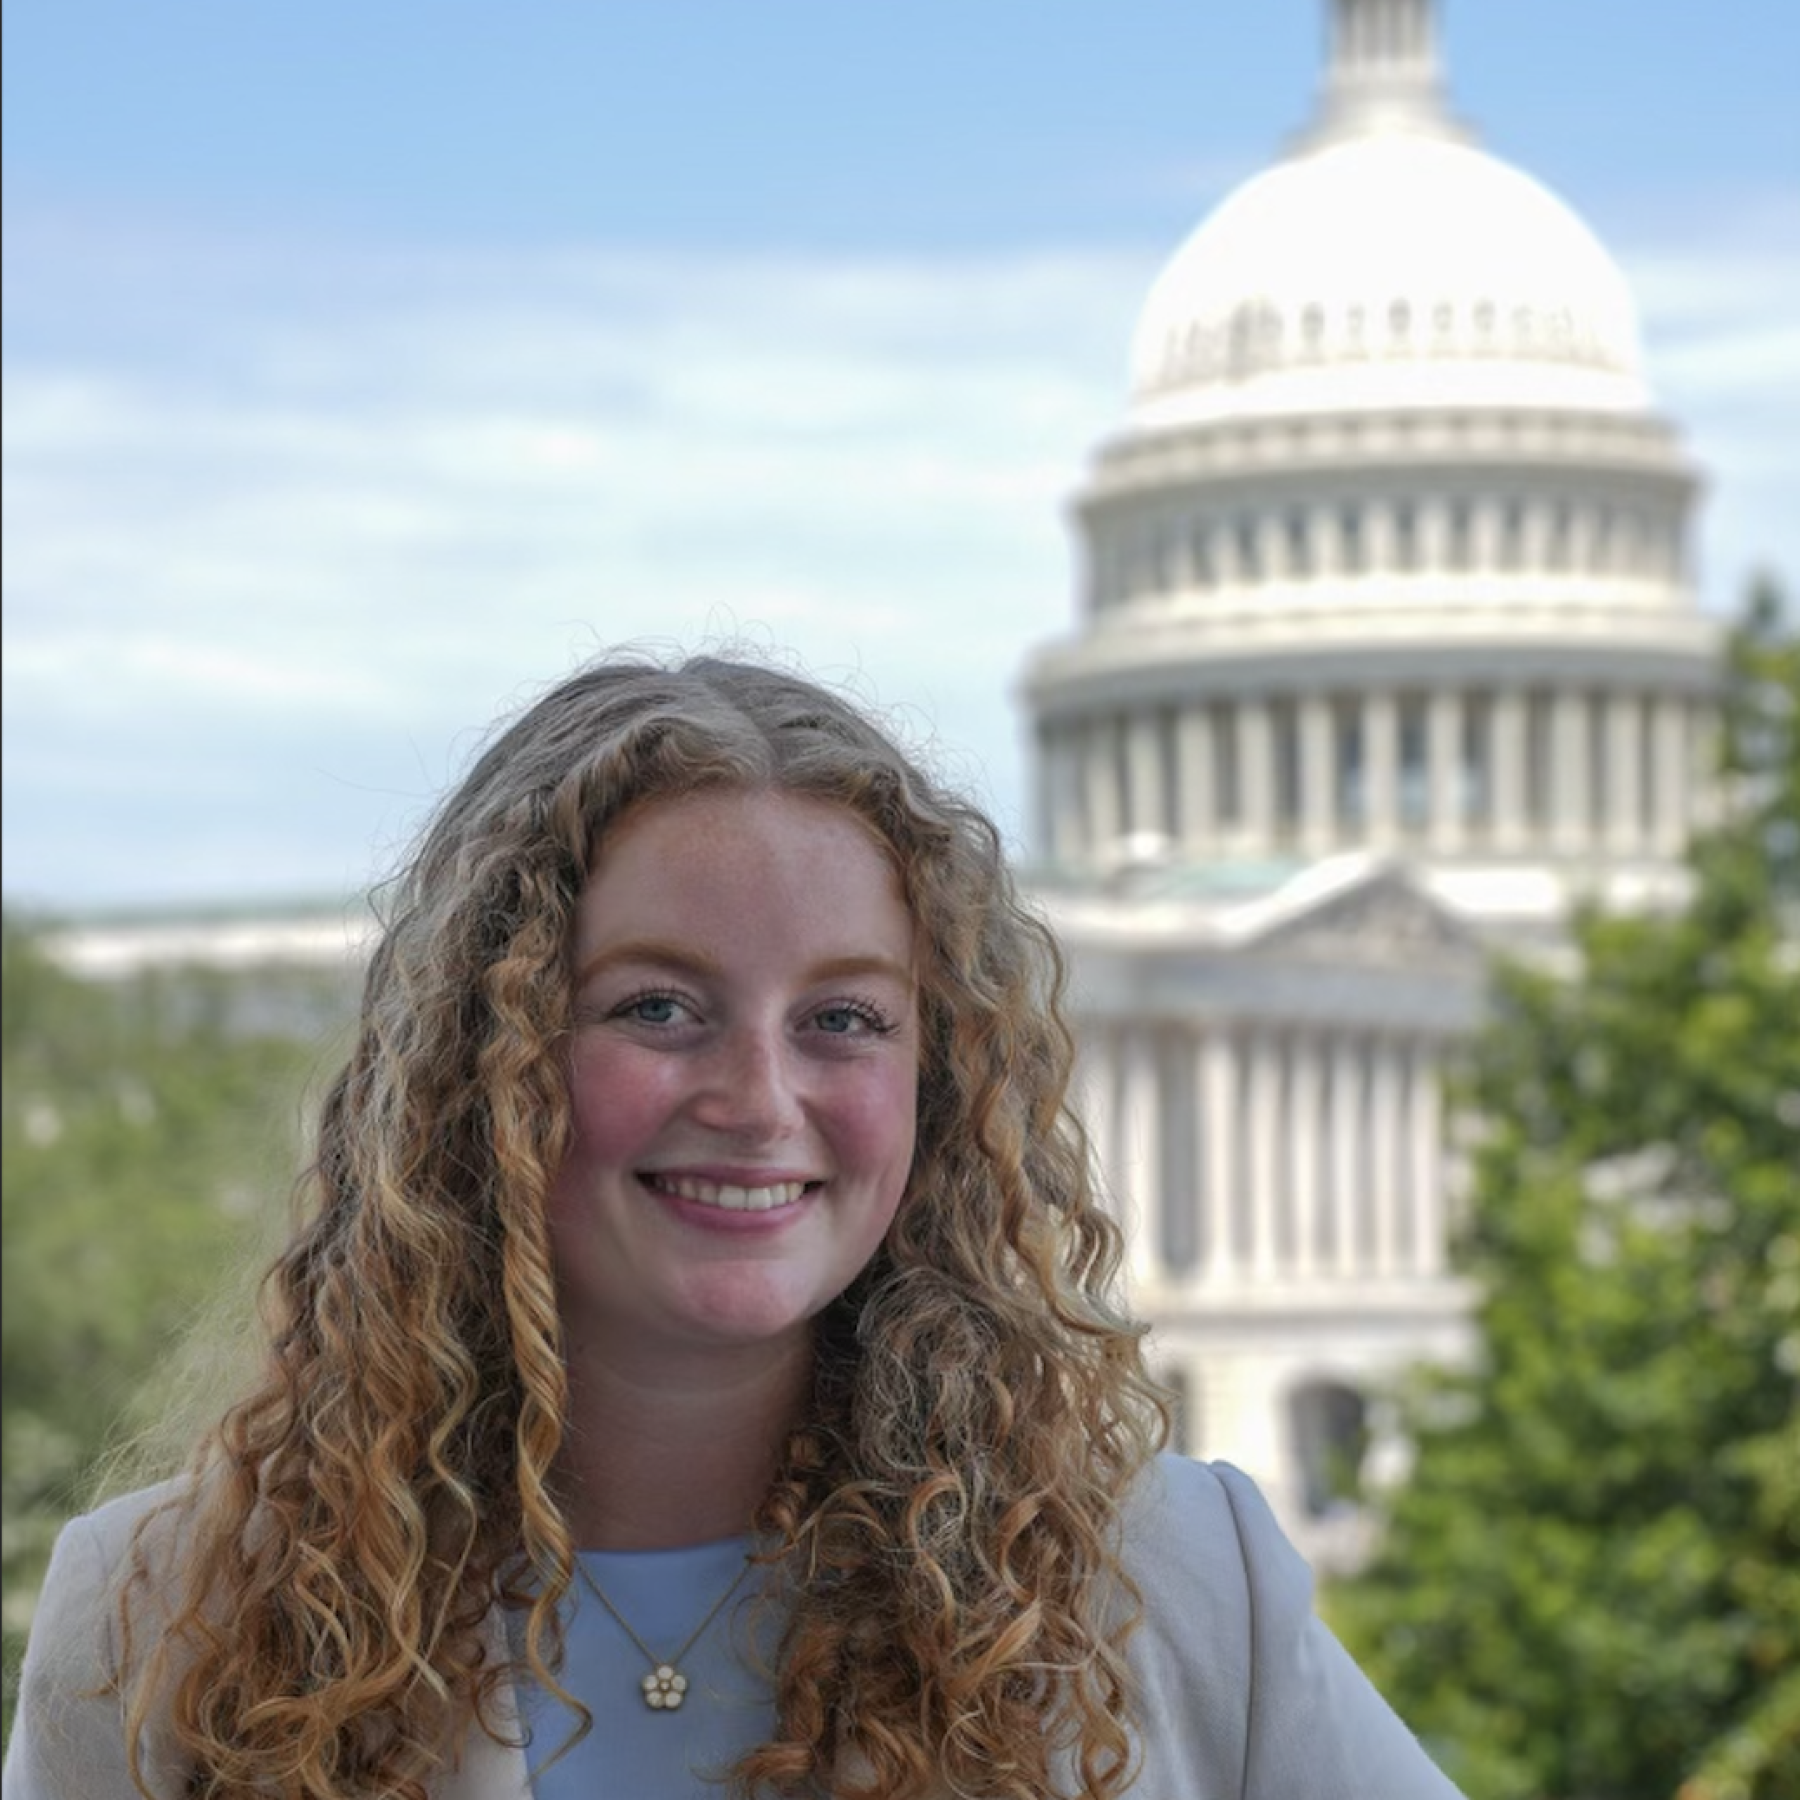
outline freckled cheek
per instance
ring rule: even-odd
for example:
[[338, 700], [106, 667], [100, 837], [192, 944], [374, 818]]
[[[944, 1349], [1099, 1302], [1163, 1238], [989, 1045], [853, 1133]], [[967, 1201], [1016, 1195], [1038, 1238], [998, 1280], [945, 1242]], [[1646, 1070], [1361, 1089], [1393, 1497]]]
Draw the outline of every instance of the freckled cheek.
[[865, 1077], [838, 1094], [831, 1112], [840, 1136], [840, 1154], [876, 1169], [893, 1184], [895, 1199], [910, 1169], [916, 1136], [917, 1082], [912, 1068], [868, 1070]]
[[679, 1103], [679, 1070], [673, 1058], [644, 1055], [630, 1046], [577, 1044], [571, 1058], [569, 1080], [571, 1119], [570, 1155], [598, 1161], [636, 1155]]

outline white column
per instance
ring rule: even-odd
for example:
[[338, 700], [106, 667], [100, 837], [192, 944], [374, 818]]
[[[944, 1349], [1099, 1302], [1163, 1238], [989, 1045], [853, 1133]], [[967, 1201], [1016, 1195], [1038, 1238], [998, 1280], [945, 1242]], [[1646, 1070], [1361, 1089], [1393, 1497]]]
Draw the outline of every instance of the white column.
[[1132, 715], [1127, 726], [1127, 755], [1129, 760], [1130, 832], [1166, 835], [1168, 828], [1159, 713], [1150, 709]]
[[1533, 499], [1525, 502], [1522, 531], [1521, 563], [1524, 568], [1535, 571], [1543, 570], [1548, 564], [1548, 551], [1551, 523], [1551, 511], [1548, 503], [1540, 499]]
[[1333, 764], [1335, 749], [1332, 712], [1329, 700], [1323, 694], [1308, 694], [1299, 701], [1298, 726], [1300, 741], [1301, 810], [1302, 845], [1309, 855], [1322, 855], [1330, 849], [1335, 837], [1335, 790]]
[[1392, 848], [1398, 839], [1398, 708], [1392, 692], [1374, 692], [1366, 697], [1363, 720], [1363, 754], [1365, 775], [1367, 832], [1370, 848], [1381, 850]]
[[1377, 1036], [1372, 1043], [1370, 1126], [1373, 1140], [1369, 1159], [1375, 1227], [1375, 1274], [1384, 1277], [1395, 1273], [1399, 1265], [1402, 1136], [1400, 1074], [1397, 1048], [1389, 1039]]
[[1566, 854], [1586, 849], [1589, 839], [1591, 771], [1588, 744], [1587, 696], [1576, 689], [1557, 689], [1552, 702], [1551, 789], [1552, 844]]
[[1078, 1057], [1077, 1066], [1079, 1115], [1087, 1131], [1090, 1154], [1090, 1170], [1099, 1198], [1112, 1216], [1128, 1229], [1121, 1186], [1117, 1136], [1116, 1090], [1117, 1078], [1116, 1037], [1112, 1028], [1097, 1020], [1087, 1020], [1077, 1026]]
[[1471, 508], [1471, 532], [1472, 566], [1479, 570], [1493, 570], [1499, 566], [1502, 529], [1502, 507], [1497, 497], [1485, 494], [1474, 501]]
[[1415, 1240], [1412, 1266], [1420, 1276], [1438, 1275], [1446, 1265], [1446, 1218], [1443, 1190], [1444, 1160], [1438, 1063], [1434, 1045], [1422, 1040], [1413, 1046], [1409, 1068], [1412, 1096], [1410, 1108]]
[[[1392, 505], [1386, 502], [1371, 501], [1364, 508], [1365, 562], [1367, 569], [1385, 575], [1396, 567]], [[1385, 341], [1388, 329], [1385, 309], [1371, 311], [1368, 326], [1371, 339], [1379, 343]]]
[[1113, 852], [1120, 834], [1117, 729], [1111, 721], [1096, 719], [1089, 723], [1082, 735], [1084, 774], [1087, 796], [1087, 813], [1091, 835], [1090, 855], [1105, 857]]
[[1454, 852], [1461, 849], [1464, 837], [1462, 758], [1463, 696], [1455, 690], [1438, 689], [1429, 696], [1427, 722], [1427, 747], [1430, 821], [1428, 841], [1433, 851]]
[[1310, 1030], [1302, 1030], [1292, 1039], [1289, 1090], [1290, 1111], [1286, 1126], [1290, 1148], [1289, 1156], [1295, 1238], [1292, 1274], [1302, 1281], [1314, 1278], [1318, 1261], [1318, 1220], [1320, 1197], [1320, 1161], [1325, 1152], [1325, 1122], [1322, 1113], [1320, 1041]]
[[1257, 851], [1266, 848], [1274, 839], [1273, 738], [1271, 715], [1267, 699], [1257, 697], [1244, 701], [1238, 708], [1238, 756], [1243, 835]]
[[1204, 1271], [1207, 1279], [1228, 1285], [1236, 1279], [1240, 1262], [1236, 1225], [1237, 1201], [1242, 1185], [1242, 1173], [1236, 1136], [1236, 1068], [1233, 1038], [1223, 1023], [1209, 1027], [1200, 1041], [1197, 1065], [1200, 1113], [1202, 1125], [1199, 1153], [1203, 1199]]
[[1655, 850], [1662, 855], [1679, 855], [1687, 837], [1687, 790], [1689, 762], [1686, 702], [1677, 695], [1658, 695], [1654, 701], [1651, 716], [1652, 743], [1655, 789]]
[[1218, 831], [1212, 729], [1205, 708], [1191, 705], [1180, 712], [1177, 724], [1177, 751], [1178, 771], [1176, 789], [1180, 811], [1178, 827], [1182, 848], [1194, 855], [1210, 854], [1216, 846]]
[[1160, 1144], [1158, 1041], [1152, 1030], [1138, 1029], [1123, 1033], [1122, 1129], [1129, 1242], [1129, 1266], [1134, 1283], [1156, 1282], [1162, 1275], [1161, 1239]]
[[1277, 511], [1270, 510], [1261, 514], [1254, 526], [1257, 535], [1259, 564], [1265, 581], [1287, 579], [1288, 550], [1282, 516]]
[[1592, 577], [1596, 543], [1596, 512], [1591, 502], [1582, 499], [1571, 506], [1568, 551], [1568, 569], [1573, 576], [1586, 581]]
[[1365, 1182], [1361, 1135], [1361, 1046], [1358, 1037], [1346, 1032], [1338, 1035], [1332, 1047], [1331, 1059], [1329, 1152], [1333, 1167], [1334, 1254], [1336, 1270], [1344, 1276], [1362, 1273], [1361, 1215], [1369, 1200]]
[[1641, 790], [1643, 710], [1639, 695], [1616, 691], [1607, 698], [1607, 756], [1609, 791], [1605, 798], [1610, 846], [1616, 852], [1635, 852], [1641, 845], [1642, 809], [1643, 799]]
[[1491, 715], [1490, 774], [1492, 837], [1496, 850], [1515, 851], [1523, 847], [1527, 839], [1526, 818], [1527, 720], [1525, 694], [1508, 686], [1495, 691]]
[[1082, 857], [1080, 802], [1080, 768], [1077, 744], [1067, 728], [1058, 727], [1047, 735], [1045, 746], [1045, 791], [1047, 846], [1053, 861], [1063, 864], [1076, 864]]
[[1282, 1202], [1277, 1179], [1281, 1043], [1270, 1031], [1260, 1029], [1251, 1036], [1248, 1047], [1249, 1063], [1248, 1123], [1250, 1135], [1251, 1277], [1266, 1281], [1277, 1273], [1277, 1214]]
[[1723, 801], [1714, 761], [1716, 716], [1711, 709], [1696, 701], [1689, 701], [1686, 706], [1688, 746], [1688, 796], [1684, 841], [1698, 830], [1708, 830], [1719, 824]]

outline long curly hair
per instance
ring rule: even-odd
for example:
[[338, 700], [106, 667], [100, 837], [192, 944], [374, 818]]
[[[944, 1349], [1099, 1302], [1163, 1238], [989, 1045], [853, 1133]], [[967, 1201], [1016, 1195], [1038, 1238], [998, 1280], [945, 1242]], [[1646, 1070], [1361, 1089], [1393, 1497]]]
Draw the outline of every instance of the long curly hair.
[[[1064, 1098], [1072, 1059], [1056, 945], [1017, 900], [994, 826], [916, 767], [856, 705], [790, 672], [701, 657], [673, 666], [625, 658], [593, 664], [546, 693], [494, 741], [437, 814], [392, 892], [349, 1060], [324, 1098], [305, 1222], [265, 1280], [270, 1352], [252, 1388], [203, 1441], [192, 1479], [166, 1507], [181, 1548], [172, 1574], [147, 1520], [119, 1606], [134, 1774], [151, 1736], [193, 1770], [192, 1795], [291, 1800], [423, 1799], [471, 1729], [507, 1735], [509, 1683], [526, 1675], [562, 1696], [560, 1607], [575, 1575], [574, 1548], [552, 1479], [565, 1428], [566, 1381], [544, 1202], [568, 1141], [571, 920], [611, 824], [633, 806], [704, 789], [780, 790], [849, 807], [887, 847], [922, 942], [917, 1150], [903, 1205], [873, 1261], [817, 1321], [814, 1388], [753, 1524], [780, 1560], [791, 1605], [774, 1668], [777, 1730], [733, 1771], [737, 1792], [895, 1800], [935, 1792], [1040, 1800], [1068, 1769], [1087, 1800], [1119, 1795], [1134, 1765], [1124, 1641], [1142, 1605], [1118, 1561], [1115, 1524], [1126, 1489], [1163, 1439], [1165, 1419], [1132, 1323], [1115, 1303], [1119, 1234], [1091, 1191], [1087, 1143]], [[491, 1624], [497, 1604], [522, 1613], [519, 1656]]]

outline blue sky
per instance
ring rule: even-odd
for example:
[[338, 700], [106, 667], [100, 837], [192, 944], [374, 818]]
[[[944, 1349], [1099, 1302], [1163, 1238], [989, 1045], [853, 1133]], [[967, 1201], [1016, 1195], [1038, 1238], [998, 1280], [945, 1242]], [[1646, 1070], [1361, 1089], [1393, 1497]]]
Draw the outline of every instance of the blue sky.
[[[983, 0], [885, 7], [733, 0], [494, 5], [11, 0], [5, 11], [5, 889], [9, 901], [67, 908], [344, 894], [379, 874], [497, 715], [608, 642], [748, 640], [850, 681], [926, 739], [1019, 832], [1024, 777], [1013, 688], [1029, 650], [1072, 624], [1064, 503], [1123, 401], [1127, 341], [1147, 285], [1187, 232], [1305, 118], [1320, 70], [1321, 0], [1145, 0], [1131, 7]], [[1712, 478], [1701, 547], [1706, 602], [1723, 608], [1757, 561], [1800, 576], [1800, 7], [1774, 0], [1710, 9], [1619, 0], [1449, 0], [1445, 37], [1455, 101], [1489, 146], [1551, 184], [1597, 228], [1638, 289], [1653, 382]]]

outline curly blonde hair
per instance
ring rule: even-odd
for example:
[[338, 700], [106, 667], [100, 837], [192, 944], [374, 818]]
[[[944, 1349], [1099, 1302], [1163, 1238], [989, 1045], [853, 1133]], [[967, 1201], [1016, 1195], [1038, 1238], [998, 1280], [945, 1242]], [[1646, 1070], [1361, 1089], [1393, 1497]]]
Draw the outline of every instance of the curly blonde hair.
[[[1073, 1051], [1059, 1008], [1062, 966], [1049, 932], [1018, 904], [994, 826], [919, 770], [855, 705], [772, 667], [703, 657], [670, 667], [628, 658], [595, 664], [549, 691], [493, 742], [435, 818], [396, 888], [367, 977], [355, 1047], [323, 1103], [307, 1221], [267, 1277], [270, 1355], [252, 1390], [208, 1436], [180, 1499], [178, 1578], [156, 1580], [144, 1529], [121, 1605], [134, 1773], [150, 1730], [194, 1768], [194, 1796], [423, 1800], [469, 1729], [505, 1735], [504, 1688], [525, 1675], [561, 1694], [559, 1609], [574, 1576], [574, 1548], [551, 1478], [564, 1435], [566, 1384], [544, 1200], [568, 1142], [569, 943], [575, 906], [612, 822], [642, 802], [707, 789], [783, 790], [849, 807], [887, 846], [922, 941], [917, 1149], [904, 1203], [875, 1259], [817, 1322], [814, 1390], [753, 1525], [777, 1547], [793, 1602], [775, 1666], [777, 1731], [735, 1769], [738, 1792], [896, 1800], [933, 1791], [1038, 1800], [1066, 1766], [1091, 1800], [1122, 1793], [1134, 1761], [1124, 1640], [1140, 1608], [1114, 1541], [1121, 1497], [1163, 1439], [1163, 1413], [1140, 1357], [1140, 1331], [1114, 1303], [1119, 1236], [1090, 1189], [1086, 1139], [1064, 1102]], [[523, 1612], [523, 1659], [511, 1661], [487, 1625], [496, 1604]], [[153, 1633], [134, 1602], [154, 1580], [161, 1606]]]

